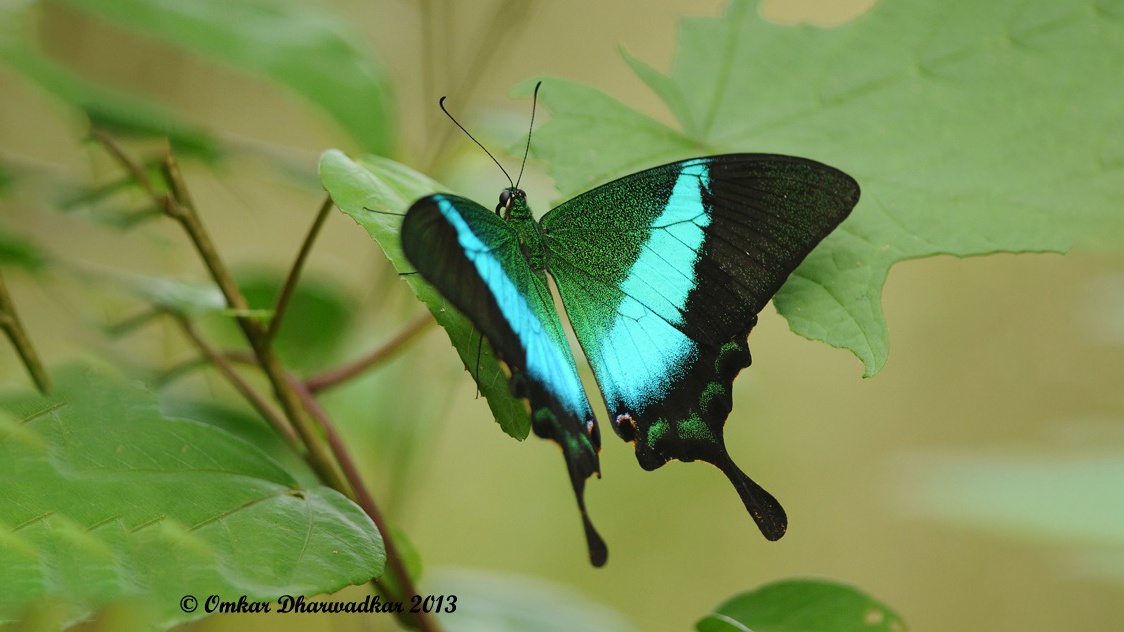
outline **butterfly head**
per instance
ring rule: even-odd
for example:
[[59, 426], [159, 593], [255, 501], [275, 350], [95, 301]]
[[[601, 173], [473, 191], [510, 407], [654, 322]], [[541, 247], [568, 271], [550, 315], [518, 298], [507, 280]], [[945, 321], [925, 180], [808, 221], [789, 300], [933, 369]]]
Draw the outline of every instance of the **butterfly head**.
[[514, 186], [502, 190], [499, 197], [499, 203], [496, 209], [496, 214], [501, 215], [506, 221], [513, 217], [520, 218], [530, 217], [530, 210], [526, 201], [526, 195], [524, 191]]

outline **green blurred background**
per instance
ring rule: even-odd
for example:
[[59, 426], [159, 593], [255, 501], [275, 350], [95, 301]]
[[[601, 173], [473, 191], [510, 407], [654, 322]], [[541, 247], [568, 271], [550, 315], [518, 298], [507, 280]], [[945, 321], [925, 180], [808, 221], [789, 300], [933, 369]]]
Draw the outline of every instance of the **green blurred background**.
[[[384, 510], [418, 548], [426, 567], [421, 586], [432, 589], [466, 571], [527, 587], [523, 575], [559, 583], [558, 608], [573, 593], [615, 609], [640, 630], [685, 630], [727, 596], [773, 580], [816, 576], [853, 584], [898, 610], [914, 630], [1110, 630], [1124, 620], [1124, 258], [1079, 251], [1068, 254], [926, 259], [895, 266], [883, 294], [893, 350], [883, 371], [867, 381], [853, 356], [793, 335], [770, 307], [751, 336], [754, 364], [739, 380], [726, 440], [742, 468], [785, 503], [791, 529], [780, 543], [764, 542], [720, 473], [711, 467], [674, 463], [651, 474], [639, 470], [629, 446], [606, 436], [602, 479], [587, 486], [589, 509], [612, 551], [606, 569], [589, 568], [568, 482], [555, 447], [538, 439], [517, 443], [499, 431], [440, 328], [433, 327], [394, 360], [324, 397]], [[505, 181], [485, 155], [459, 137], [436, 108], [435, 96], [449, 94], [448, 107], [495, 148], [525, 129], [530, 102], [508, 98], [509, 87], [534, 75], [555, 75], [587, 83], [665, 122], [672, 117], [618, 57], [618, 44], [660, 69], [671, 63], [679, 15], [718, 15], [721, 2], [371, 2], [319, 0], [311, 10], [341, 17], [361, 43], [381, 60], [393, 86], [400, 158], [479, 200], [491, 200]], [[43, 52], [89, 80], [160, 103], [236, 149], [219, 165], [187, 160], [184, 169], [199, 208], [226, 259], [245, 276], [277, 276], [289, 264], [323, 196], [316, 179], [316, 159], [325, 148], [362, 149], [318, 109], [266, 79], [199, 57], [56, 2], [39, 6], [37, 34]], [[111, 340], [100, 329], [136, 311], [135, 300], [72, 275], [72, 266], [98, 266], [187, 279], [205, 278], [195, 255], [172, 222], [151, 221], [123, 234], [87, 206], [58, 210], [70, 187], [116, 178], [116, 167], [94, 146], [80, 143], [87, 124], [84, 118], [0, 63], [0, 158], [19, 178], [0, 204], [0, 227], [34, 241], [65, 264], [38, 274], [5, 275], [28, 330], [49, 365], [84, 356], [111, 357], [138, 372], [172, 365], [192, 355], [170, 324]], [[389, 338], [423, 310], [365, 233], [342, 215], [332, 215], [312, 255], [306, 280], [334, 306], [333, 320], [311, 315], [308, 328], [336, 327], [319, 357], [290, 357], [308, 372], [351, 358]], [[389, 617], [228, 617], [191, 624], [196, 629], [241, 629], [251, 622], [282, 629], [390, 629]], [[765, 2], [765, 16], [788, 22], [839, 23], [868, 9], [868, 1]], [[240, 407], [225, 383], [198, 373], [165, 389], [170, 401], [209, 394]], [[552, 197], [549, 180], [531, 164], [525, 187], [540, 211]], [[0, 355], [0, 377], [6, 385], [26, 383], [23, 368], [7, 350]], [[466, 68], [480, 46], [496, 46], [483, 67]], [[160, 146], [143, 142], [127, 146], [142, 153]]]

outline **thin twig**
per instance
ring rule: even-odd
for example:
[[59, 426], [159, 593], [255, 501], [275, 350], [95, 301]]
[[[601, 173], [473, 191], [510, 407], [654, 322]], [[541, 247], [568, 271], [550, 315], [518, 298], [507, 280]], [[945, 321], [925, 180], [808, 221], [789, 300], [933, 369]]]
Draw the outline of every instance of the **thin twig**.
[[231, 350], [224, 353], [224, 355], [230, 360], [244, 364], [255, 366], [260, 368], [260, 365], [257, 359], [252, 353], [241, 350]]
[[[307, 449], [305, 457], [321, 480], [360, 505], [381, 530], [386, 528], [381, 515], [369, 494], [363, 488], [362, 482], [328, 418], [313, 399], [311, 393], [282, 366], [260, 322], [239, 315], [236, 319], [253, 351], [253, 360], [266, 375], [288, 420]], [[222, 291], [229, 307], [241, 312], [248, 310], [248, 303], [224, 264], [200, 221], [174, 157], [170, 151], [160, 166], [171, 194], [164, 197], [149, 187], [150, 194], [187, 232], [211, 275]], [[239, 379], [230, 364], [230, 358], [221, 354], [205, 343], [194, 331], [187, 320], [181, 320], [186, 332], [215, 365], [229, 378]], [[414, 589], [387, 531], [383, 531], [392, 573], [400, 590]], [[424, 632], [437, 632], [439, 627], [433, 618], [420, 613], [412, 622]], [[136, 171], [136, 166], [119, 148], [116, 154], [129, 171]], [[254, 402], [249, 388], [243, 395]], [[380, 589], [385, 591], [385, 584], [375, 582]], [[279, 416], [262, 411], [267, 418]], [[257, 395], [257, 401], [262, 404], [265, 400]], [[327, 446], [320, 433], [327, 435]], [[116, 147], [111, 141], [106, 147]]]
[[117, 337], [122, 336], [144, 325], [159, 316], [166, 311], [154, 306], [148, 306], [142, 311], [134, 315], [107, 326], [105, 330], [108, 336], [113, 337]]
[[197, 356], [190, 359], [183, 361], [160, 372], [155, 379], [155, 384], [159, 389], [201, 368], [211, 364], [207, 358], [202, 356]]
[[[218, 285], [229, 307], [239, 311], [249, 310], [250, 306], [219, 254], [199, 218], [173, 153], [169, 150], [161, 164], [161, 170], [172, 194], [160, 200], [167, 214], [181, 224], [190, 238], [213, 279]], [[239, 317], [238, 322], [246, 329], [253, 330], [255, 336], [260, 334], [261, 324], [257, 321]]]
[[289, 301], [295, 289], [305, 262], [320, 231], [333, 205], [332, 197], [327, 195], [304, 241], [292, 266], [277, 300], [266, 336], [266, 341], [273, 341], [281, 325], [283, 317]]
[[[418, 594], [416, 589], [393, 540], [392, 532], [369, 492], [328, 416], [319, 405], [309, 388], [295, 376], [288, 375], [290, 383], [307, 408], [318, 421], [337, 460], [356, 493], [357, 502], [370, 517], [382, 536], [388, 565], [399, 592], [399, 598]], [[425, 613], [419, 612], [415, 621], [419, 630], [428, 631], [438, 630], [434, 623]], [[379, 586], [384, 593], [388, 590], [381, 582]]]
[[141, 185], [149, 196], [158, 202], [161, 196], [156, 192], [152, 183], [145, 171], [134, 161], [130, 158], [111, 136], [99, 130], [91, 128], [90, 133], [92, 137], [101, 143], [115, 160], [133, 176], [137, 183]]
[[[324, 482], [354, 500], [354, 492], [333, 462], [330, 451], [317, 431], [315, 422], [285, 379], [285, 371], [265, 335], [265, 331], [259, 321], [238, 315], [236, 319], [273, 388], [274, 394], [292, 425], [308, 450], [306, 458], [313, 469]], [[161, 170], [172, 194], [164, 198], [164, 205], [169, 215], [180, 223], [191, 239], [213, 279], [220, 288], [229, 306], [239, 312], [249, 310], [248, 302], [224, 263], [200, 220], [174, 156], [170, 149], [161, 164]]]
[[308, 390], [315, 393], [343, 382], [359, 374], [367, 369], [384, 361], [400, 350], [407, 343], [429, 326], [435, 322], [430, 314], [426, 313], [418, 317], [399, 332], [390, 340], [369, 354], [349, 364], [307, 379], [304, 383]]
[[285, 440], [299, 452], [300, 441], [292, 427], [273, 407], [236, 372], [227, 357], [217, 351], [206, 342], [188, 319], [180, 314], [171, 314], [187, 336], [199, 350], [235, 388], [274, 428]]
[[0, 275], [0, 327], [4, 332], [13, 346], [39, 391], [45, 395], [50, 390], [51, 384], [49, 376], [22, 325], [16, 312], [14, 303], [11, 299], [2, 275]]

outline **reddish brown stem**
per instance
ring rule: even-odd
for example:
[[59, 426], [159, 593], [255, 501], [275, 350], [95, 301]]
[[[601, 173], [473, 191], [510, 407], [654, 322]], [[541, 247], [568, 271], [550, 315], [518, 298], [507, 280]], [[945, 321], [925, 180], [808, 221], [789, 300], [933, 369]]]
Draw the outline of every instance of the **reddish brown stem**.
[[414, 320], [387, 342], [369, 354], [344, 366], [307, 379], [304, 383], [308, 390], [314, 393], [341, 383], [384, 361], [402, 349], [404, 345], [436, 321], [427, 313]]
[[278, 297], [266, 336], [266, 340], [273, 340], [281, 325], [283, 317], [289, 301], [295, 289], [305, 262], [320, 231], [333, 205], [333, 200], [327, 195], [302, 245], [286, 279], [285, 283]]
[[218, 352], [205, 341], [191, 323], [183, 315], [173, 314], [180, 327], [198, 349], [235, 388], [274, 428], [294, 449], [301, 445], [299, 439], [290, 424], [256, 391], [235, 371], [229, 360], [225, 355]]
[[[320, 424], [335, 457], [356, 495], [358, 504], [369, 515], [382, 536], [388, 565], [400, 593], [398, 597], [408, 599], [411, 595], [418, 594], [402, 558], [396, 547], [389, 525], [383, 517], [328, 416], [319, 405], [310, 389], [294, 375], [288, 375], [289, 383], [313, 416]], [[424, 632], [436, 632], [440, 630], [436, 622], [424, 612], [418, 612], [414, 621], [418, 629]], [[385, 594], [388, 588], [380, 582], [379, 587]]]

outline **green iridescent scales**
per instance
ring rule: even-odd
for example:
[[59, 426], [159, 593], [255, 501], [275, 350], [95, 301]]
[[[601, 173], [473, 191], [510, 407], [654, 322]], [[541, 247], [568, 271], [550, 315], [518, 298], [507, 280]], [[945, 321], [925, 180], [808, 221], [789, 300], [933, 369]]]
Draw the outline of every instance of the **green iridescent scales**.
[[[860, 196], [857, 183], [845, 173], [813, 161], [778, 155], [740, 154], [693, 159], [648, 169], [591, 190], [557, 207], [535, 224], [521, 190], [506, 189], [496, 215], [465, 199], [441, 195], [421, 199], [411, 207], [403, 227], [403, 249], [421, 274], [479, 327], [512, 369], [513, 392], [529, 399], [536, 432], [561, 444], [584, 520], [593, 563], [604, 562], [603, 544], [586, 517], [582, 498], [585, 478], [600, 470], [595, 458], [600, 438], [575, 371], [546, 371], [549, 362], [540, 357], [540, 337], [572, 368], [574, 364], [541, 274], [553, 276], [575, 334], [592, 367], [616, 433], [634, 444], [639, 464], [653, 470], [670, 460], [712, 462], [728, 477], [763, 534], [771, 540], [783, 536], [788, 521], [779, 503], [733, 464], [723, 440], [723, 426], [732, 406], [732, 381], [750, 362], [748, 336], [758, 313], [807, 254], [848, 215]], [[521, 286], [539, 293], [532, 308], [509, 295]], [[542, 319], [541, 337], [523, 324], [529, 319]], [[434, 225], [426, 234], [414, 227], [425, 222]]]
[[607, 558], [607, 548], [587, 516], [583, 495], [586, 478], [599, 473], [600, 436], [545, 277], [546, 248], [538, 234], [539, 230], [524, 203], [517, 207], [511, 221], [506, 221], [472, 201], [452, 195], [435, 195], [417, 201], [407, 214], [402, 227], [403, 250], [414, 266], [456, 307], [469, 316], [511, 371], [511, 393], [530, 401], [532, 427], [536, 434], [560, 444], [582, 517], [592, 564], [601, 566]]

